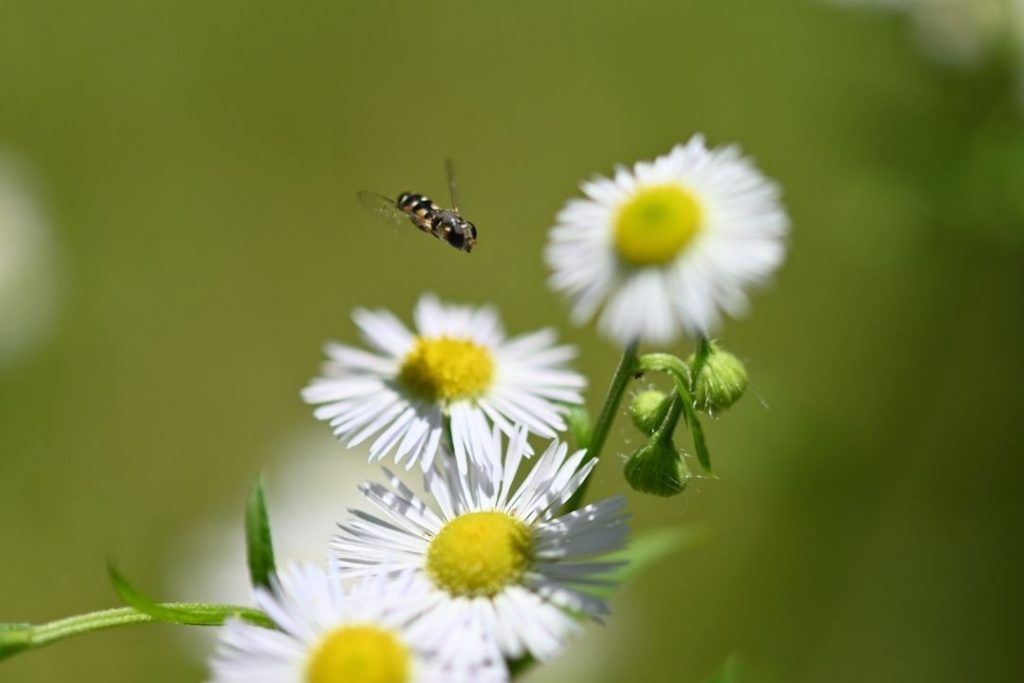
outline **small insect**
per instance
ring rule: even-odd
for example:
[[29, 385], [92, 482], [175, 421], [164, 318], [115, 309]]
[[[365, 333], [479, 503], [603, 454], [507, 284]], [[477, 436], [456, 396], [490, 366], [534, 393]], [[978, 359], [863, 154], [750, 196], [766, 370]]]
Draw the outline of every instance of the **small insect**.
[[408, 220], [423, 232], [427, 232], [446, 242], [455, 248], [470, 253], [477, 243], [477, 229], [474, 224], [461, 217], [457, 198], [453, 163], [449, 158], [446, 162], [452, 209], [443, 209], [423, 194], [402, 192], [395, 201], [375, 192], [361, 191], [357, 193], [358, 200], [366, 207], [392, 224], [405, 225]]

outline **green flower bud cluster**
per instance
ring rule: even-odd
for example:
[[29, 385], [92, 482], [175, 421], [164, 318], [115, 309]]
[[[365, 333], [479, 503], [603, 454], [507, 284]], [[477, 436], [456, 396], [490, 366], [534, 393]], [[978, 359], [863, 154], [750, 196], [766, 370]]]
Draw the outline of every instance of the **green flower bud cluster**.
[[673, 435], [681, 416], [692, 435], [695, 451], [704, 470], [710, 473], [710, 459], [697, 412], [713, 415], [730, 408], [743, 394], [748, 384], [746, 369], [737, 357], [723, 350], [714, 342], [702, 340], [698, 352], [690, 356], [685, 362], [678, 357], [667, 354], [651, 354], [641, 357], [637, 366], [640, 374], [650, 371], [664, 372], [674, 379], [676, 390], [670, 394], [654, 388], [647, 388], [636, 393], [630, 402], [628, 410], [633, 426], [648, 438], [647, 442], [628, 458], [624, 466], [624, 475], [631, 487], [641, 492], [664, 497], [676, 495], [683, 491], [690, 476], [684, 457], [674, 443]]

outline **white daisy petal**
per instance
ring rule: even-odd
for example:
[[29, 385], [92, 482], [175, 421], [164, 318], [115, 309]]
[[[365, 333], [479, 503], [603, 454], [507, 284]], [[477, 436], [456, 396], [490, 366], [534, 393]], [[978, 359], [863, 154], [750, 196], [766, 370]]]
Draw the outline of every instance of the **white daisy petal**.
[[413, 337], [401, 322], [388, 311], [371, 311], [364, 309], [356, 309], [353, 314], [353, 318], [362, 333], [365, 342], [379, 351], [390, 356], [402, 356], [413, 342]]
[[325, 348], [325, 355], [334, 362], [348, 367], [357, 372], [361, 371], [378, 375], [394, 371], [394, 359], [381, 356], [348, 346], [336, 343], [328, 343]]
[[370, 451], [370, 456], [371, 460], [375, 458], [383, 458], [385, 454], [395, 447], [404, 436], [409, 425], [417, 416], [417, 412], [413, 406], [406, 406], [399, 416], [394, 419], [388, 427], [371, 446]]

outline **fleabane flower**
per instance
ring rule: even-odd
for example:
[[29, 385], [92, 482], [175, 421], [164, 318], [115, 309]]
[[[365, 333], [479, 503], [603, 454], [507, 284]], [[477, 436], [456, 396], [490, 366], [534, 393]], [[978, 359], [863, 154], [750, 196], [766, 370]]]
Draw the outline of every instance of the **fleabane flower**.
[[882, 8], [901, 11], [908, 14], [923, 47], [931, 57], [953, 64], [978, 65], [985, 57], [1002, 52], [1016, 60], [1014, 64], [1020, 70], [1021, 43], [1024, 39], [1024, 5], [1018, 0], [830, 0], [833, 4]]
[[497, 461], [490, 436], [492, 424], [511, 434], [513, 423], [523, 424], [532, 433], [549, 438], [564, 429], [564, 404], [580, 403], [585, 380], [565, 365], [575, 354], [573, 347], [556, 345], [554, 331], [544, 330], [507, 339], [497, 314], [492, 308], [446, 305], [430, 294], [422, 296], [415, 309], [416, 332], [410, 331], [389, 312], [357, 309], [353, 316], [371, 352], [336, 343], [328, 344], [322, 374], [302, 391], [306, 402], [317, 405], [314, 416], [329, 423], [335, 434], [352, 446], [371, 438], [370, 459], [382, 459], [393, 451], [396, 464], [405, 460], [409, 469], [418, 461], [424, 470], [430, 468], [449, 418], [453, 450], [461, 472], [467, 472], [467, 455], [473, 453], [483, 464]]
[[278, 628], [270, 629], [239, 621], [229, 622], [220, 633], [218, 649], [211, 661], [211, 683], [477, 683], [499, 683], [508, 679], [505, 664], [491, 641], [484, 638], [479, 629], [468, 629], [453, 623], [454, 634], [467, 640], [465, 649], [440, 651], [427, 639], [412, 632], [418, 614], [410, 604], [419, 601], [425, 589], [409, 572], [397, 578], [378, 577], [365, 580], [346, 590], [338, 579], [314, 564], [293, 564], [277, 575], [272, 591], [257, 589], [257, 603]]
[[[340, 525], [341, 533], [333, 539], [334, 562], [343, 577], [358, 577], [409, 569], [425, 579], [432, 589], [421, 601], [424, 614], [417, 627], [445, 633], [451, 624], [476, 623], [495, 639], [502, 652], [512, 659], [528, 653], [541, 660], [552, 657], [579, 627], [581, 616], [599, 619], [608, 611], [605, 603], [585, 590], [610, 583], [607, 573], [618, 564], [594, 558], [624, 547], [627, 533], [624, 497], [614, 497], [557, 517], [558, 511], [590, 473], [597, 460], [584, 463], [584, 450], [568, 456], [566, 445], [554, 440], [517, 487], [514, 483], [526, 450], [527, 431], [520, 429], [510, 438], [502, 468], [484, 468], [471, 459], [468, 475], [461, 477], [444, 457], [423, 478], [433, 506], [417, 496], [387, 471], [388, 486], [370, 482], [361, 487], [366, 497], [384, 513], [383, 518], [353, 510], [354, 518]], [[495, 448], [500, 448], [500, 435], [494, 431]]]
[[783, 238], [788, 229], [788, 219], [780, 204], [778, 191], [735, 146], [710, 150], [698, 135], [652, 162], [637, 162], [631, 170], [619, 167], [612, 179], [597, 178], [582, 185], [586, 199], [571, 199], [559, 213], [544, 255], [552, 271], [550, 285], [570, 298], [573, 320], [579, 324], [591, 319], [603, 305], [598, 325], [604, 334], [624, 345], [637, 340], [665, 345], [677, 339], [681, 332], [707, 336], [719, 323], [722, 312], [735, 316], [744, 313], [748, 303], [745, 289], [764, 281], [779, 267], [784, 255]]

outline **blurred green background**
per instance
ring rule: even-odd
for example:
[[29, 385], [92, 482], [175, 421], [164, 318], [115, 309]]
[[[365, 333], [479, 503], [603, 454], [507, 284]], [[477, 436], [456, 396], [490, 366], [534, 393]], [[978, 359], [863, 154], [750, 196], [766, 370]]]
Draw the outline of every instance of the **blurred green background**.
[[[712, 531], [705, 543], [654, 568], [620, 595], [594, 683], [702, 681], [733, 651], [742, 654], [748, 683], [1024, 681], [1022, 610], [1024, 441], [1020, 428], [1024, 271], [1024, 135], [1014, 73], [995, 57], [970, 68], [939, 66], [919, 53], [903, 18], [803, 1], [422, 3], [123, 2], [5, 1], [0, 7], [0, 150], [26, 168], [53, 233], [62, 288], [52, 331], [0, 371], [0, 621], [42, 621], [115, 604], [104, 570], [110, 556], [141, 586], [170, 600], [165, 587], [170, 540], [201, 520], [239, 506], [250, 478], [295, 431], [318, 427], [297, 392], [316, 371], [324, 339], [355, 339], [348, 312], [357, 305], [390, 307], [406, 319], [418, 294], [427, 288], [453, 300], [497, 303], [513, 333], [553, 324], [582, 351], [578, 367], [592, 378], [591, 403], [598, 401], [617, 354], [589, 328], [567, 328], [564, 304], [547, 291], [541, 251], [554, 214], [583, 177], [659, 153], [703, 130], [713, 145], [738, 141], [783, 188], [794, 225], [789, 258], [772, 289], [756, 297], [751, 317], [726, 325], [724, 343], [748, 361], [754, 390], [708, 431], [720, 480], [696, 482], [681, 498], [632, 500], [637, 530], [700, 521]], [[173, 627], [151, 626], [98, 634], [0, 663], [0, 681], [202, 681], [202, 661], [183, 652]], [[395, 235], [370, 223], [354, 200], [355, 190], [445, 192], [442, 159], [457, 158], [465, 213], [481, 228], [480, 246], [469, 258], [413, 232]], [[598, 471], [595, 494], [624, 488], [613, 456]], [[622, 422], [612, 434], [613, 453], [639, 445]]]

